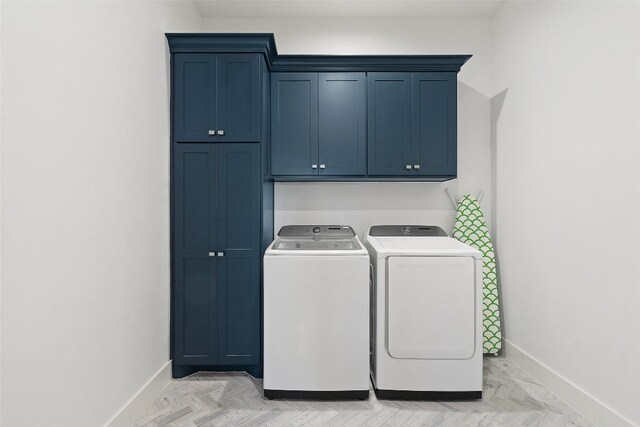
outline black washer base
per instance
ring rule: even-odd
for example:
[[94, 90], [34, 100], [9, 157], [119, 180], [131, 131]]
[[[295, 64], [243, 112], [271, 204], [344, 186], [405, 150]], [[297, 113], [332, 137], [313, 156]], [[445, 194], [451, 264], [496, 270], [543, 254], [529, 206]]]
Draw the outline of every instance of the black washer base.
[[369, 390], [356, 390], [334, 391], [317, 391], [295, 390], [280, 390], [264, 389], [264, 396], [268, 399], [282, 398], [295, 399], [329, 400], [364, 400], [369, 398]]
[[400, 400], [438, 400], [442, 401], [453, 400], [475, 400], [482, 399], [482, 391], [445, 391], [441, 392], [431, 391], [419, 391], [397, 390], [388, 390], [374, 389], [377, 399]]

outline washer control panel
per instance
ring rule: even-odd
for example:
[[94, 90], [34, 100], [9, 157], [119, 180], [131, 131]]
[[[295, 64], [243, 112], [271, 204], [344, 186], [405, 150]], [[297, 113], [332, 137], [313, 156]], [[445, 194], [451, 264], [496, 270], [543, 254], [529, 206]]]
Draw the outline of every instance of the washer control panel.
[[316, 237], [339, 238], [350, 238], [355, 236], [355, 232], [350, 226], [342, 225], [291, 225], [282, 227], [278, 233], [278, 237]]

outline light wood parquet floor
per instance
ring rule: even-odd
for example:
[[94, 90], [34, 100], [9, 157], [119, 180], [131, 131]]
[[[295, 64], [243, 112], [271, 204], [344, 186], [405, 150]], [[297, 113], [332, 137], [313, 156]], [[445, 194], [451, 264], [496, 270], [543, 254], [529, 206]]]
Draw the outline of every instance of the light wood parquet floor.
[[377, 400], [372, 390], [368, 401], [316, 401], [294, 400], [266, 400], [262, 394], [262, 381], [241, 373], [198, 373], [179, 380], [173, 380], [148, 410], [138, 421], [135, 426], [332, 426], [562, 426], [592, 426], [589, 422], [532, 379], [505, 357], [485, 357], [484, 396], [482, 400], [445, 402]]

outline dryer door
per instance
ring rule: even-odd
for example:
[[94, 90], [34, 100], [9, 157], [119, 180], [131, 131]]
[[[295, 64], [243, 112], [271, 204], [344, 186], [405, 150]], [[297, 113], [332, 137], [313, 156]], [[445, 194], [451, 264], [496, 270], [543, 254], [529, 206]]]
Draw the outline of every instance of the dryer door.
[[412, 359], [467, 359], [473, 356], [475, 345], [475, 278], [473, 257], [410, 257], [392, 256], [387, 259], [387, 345], [390, 355], [395, 358]]

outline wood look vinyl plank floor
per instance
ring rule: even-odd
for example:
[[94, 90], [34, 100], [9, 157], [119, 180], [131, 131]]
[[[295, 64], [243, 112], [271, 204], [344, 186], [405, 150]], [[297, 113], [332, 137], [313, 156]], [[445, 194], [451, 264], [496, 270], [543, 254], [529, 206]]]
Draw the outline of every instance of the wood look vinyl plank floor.
[[377, 400], [372, 390], [368, 401], [336, 401], [268, 400], [262, 396], [262, 381], [243, 373], [219, 373], [201, 372], [182, 379], [172, 381], [149, 409], [136, 423], [134, 427], [179, 426], [288, 426], [431, 426], [448, 427], [473, 426], [592, 426], [589, 422], [522, 371], [509, 360], [502, 357], [486, 357], [484, 361], [484, 399], [476, 401], [427, 401]]

